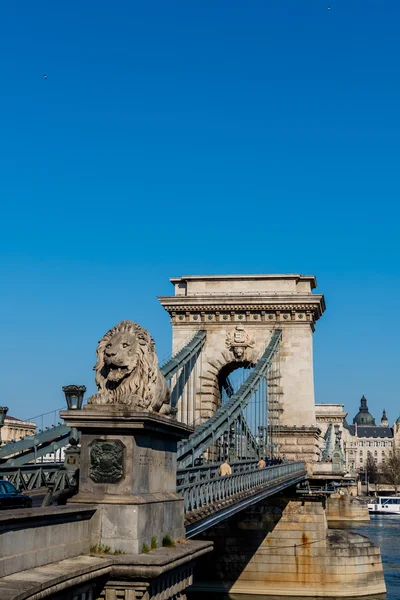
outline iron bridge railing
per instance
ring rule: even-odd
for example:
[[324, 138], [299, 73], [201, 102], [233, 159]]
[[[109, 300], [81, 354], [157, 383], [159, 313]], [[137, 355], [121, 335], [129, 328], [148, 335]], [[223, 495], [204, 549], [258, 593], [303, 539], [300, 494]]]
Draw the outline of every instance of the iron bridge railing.
[[1, 467], [0, 473], [0, 477], [10, 482], [18, 489], [26, 491], [31, 491], [37, 489], [47, 488], [52, 485], [55, 491], [60, 491], [72, 486], [69, 480], [68, 472], [62, 468], [63, 463], [40, 463], [42, 464], [30, 465]]
[[305, 474], [305, 462], [292, 462], [258, 469], [254, 460], [231, 464], [234, 474], [226, 476], [218, 476], [218, 465], [185, 469], [177, 471], [177, 491], [184, 499], [184, 510], [186, 514], [210, 505], [222, 503], [235, 497], [244, 492], [255, 491], [259, 488], [264, 488], [282, 479], [291, 479], [292, 476]]

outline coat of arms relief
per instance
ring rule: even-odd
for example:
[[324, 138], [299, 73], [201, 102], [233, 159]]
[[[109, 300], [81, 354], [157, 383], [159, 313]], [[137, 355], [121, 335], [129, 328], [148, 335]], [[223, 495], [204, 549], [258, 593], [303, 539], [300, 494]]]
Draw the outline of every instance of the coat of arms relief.
[[232, 352], [236, 360], [247, 360], [247, 349], [255, 347], [255, 341], [253, 335], [246, 331], [244, 327], [240, 326], [237, 326], [234, 331], [227, 334], [225, 343], [227, 348]]

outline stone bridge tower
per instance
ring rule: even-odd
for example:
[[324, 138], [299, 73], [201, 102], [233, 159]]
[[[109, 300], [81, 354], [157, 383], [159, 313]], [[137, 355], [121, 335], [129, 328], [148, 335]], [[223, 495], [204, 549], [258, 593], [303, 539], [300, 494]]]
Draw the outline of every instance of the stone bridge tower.
[[282, 431], [282, 442], [286, 441], [284, 451], [288, 455], [300, 454], [300, 448], [290, 447], [301, 442], [290, 442], [290, 430], [302, 428], [304, 441], [311, 453], [311, 444], [314, 448], [317, 432], [314, 395], [312, 338], [316, 322], [325, 310], [324, 296], [312, 293], [316, 286], [316, 277], [293, 274], [281, 275], [249, 275], [189, 276], [171, 279], [176, 295], [159, 298], [162, 305], [170, 314], [173, 332], [173, 353], [200, 329], [206, 330], [207, 334], [205, 345], [202, 352], [202, 371], [195, 384], [196, 394], [195, 404], [197, 411], [201, 406], [202, 414], [209, 418], [221, 403], [220, 373], [228, 374], [238, 368], [256, 363], [269, 341], [275, 329], [282, 329], [282, 341], [280, 355], [280, 423]]

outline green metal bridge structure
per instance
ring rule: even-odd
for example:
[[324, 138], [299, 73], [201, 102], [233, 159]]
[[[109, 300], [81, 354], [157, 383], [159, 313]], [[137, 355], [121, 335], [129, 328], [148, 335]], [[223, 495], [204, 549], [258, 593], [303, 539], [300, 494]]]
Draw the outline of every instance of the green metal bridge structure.
[[[242, 367], [236, 380], [231, 374], [221, 377], [219, 381], [221, 396], [220, 406], [210, 418], [203, 416], [200, 410], [196, 412], [196, 381], [201, 370], [201, 360], [207, 332], [201, 328], [171, 357], [159, 368], [170, 385], [172, 407], [176, 409], [178, 419], [192, 426], [193, 431], [189, 437], [178, 444], [177, 489], [184, 499], [187, 536], [192, 537], [250, 505], [305, 480], [307, 476], [304, 461], [284, 462], [271, 458], [279, 455], [280, 375], [280, 350], [282, 339], [282, 330], [276, 327], [257, 361]], [[63, 464], [45, 460], [49, 455], [69, 445], [71, 429], [62, 423], [15, 442], [8, 443], [0, 447], [0, 476], [10, 481], [20, 490], [51, 489], [51, 495], [73, 488], [74, 484]], [[222, 478], [219, 474], [219, 467], [227, 459], [233, 473]], [[258, 463], [260, 459], [267, 459], [268, 467], [260, 469]], [[50, 499], [48, 493], [45, 502]]]

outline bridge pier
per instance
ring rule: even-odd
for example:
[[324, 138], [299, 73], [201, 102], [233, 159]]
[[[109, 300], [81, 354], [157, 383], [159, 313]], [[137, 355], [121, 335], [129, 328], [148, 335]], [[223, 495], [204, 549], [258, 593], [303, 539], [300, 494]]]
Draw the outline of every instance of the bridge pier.
[[194, 592], [211, 592], [216, 595], [228, 593], [237, 600], [251, 595], [259, 597], [270, 595], [289, 596], [351, 597], [386, 593], [379, 548], [362, 536], [346, 531], [328, 529], [325, 507], [320, 499], [291, 499], [278, 497], [273, 500], [269, 500], [247, 510], [226, 522], [204, 533], [202, 539], [214, 540], [215, 551], [210, 559], [205, 556], [196, 573], [196, 584], [190, 589]]
[[327, 498], [327, 517], [328, 523], [343, 522], [371, 521], [367, 505], [360, 502], [357, 498], [346, 495], [333, 494]]

